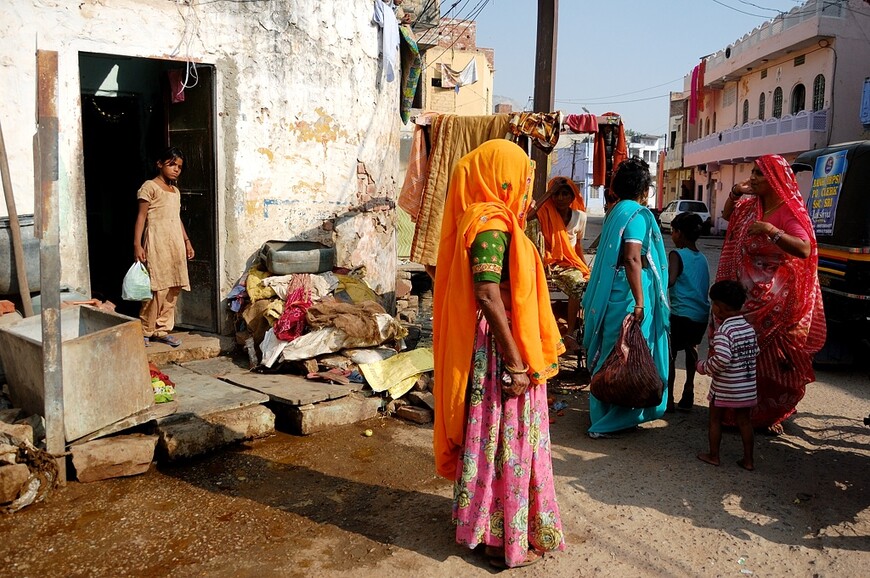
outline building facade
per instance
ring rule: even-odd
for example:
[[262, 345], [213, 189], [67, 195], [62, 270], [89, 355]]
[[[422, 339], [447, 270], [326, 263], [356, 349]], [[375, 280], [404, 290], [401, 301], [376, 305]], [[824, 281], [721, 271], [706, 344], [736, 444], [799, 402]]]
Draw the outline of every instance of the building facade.
[[321, 2], [314, 0], [276, 0], [266, 3], [208, 2], [170, 2], [163, 0], [114, 0], [110, 2], [44, 2], [40, 0], [6, 0], [0, 22], [0, 83], [3, 87], [0, 112], [19, 215], [35, 212], [33, 146], [37, 70], [34, 49], [57, 52], [58, 187], [60, 203], [62, 283], [89, 293], [117, 286], [133, 260], [132, 245], [137, 189], [148, 176], [147, 163], [166, 145], [180, 146], [188, 155], [181, 180], [182, 218], [198, 255], [190, 264], [192, 291], [181, 295], [178, 323], [205, 330], [232, 330], [224, 298], [267, 240], [315, 240], [335, 247], [339, 266], [365, 267], [367, 282], [379, 293], [391, 294], [395, 284], [395, 201], [398, 189], [399, 86], [386, 80], [380, 29], [372, 21], [372, 0]]
[[[710, 208], [716, 230], [723, 231], [728, 224], [719, 217], [727, 194], [733, 184], [748, 179], [754, 158], [766, 154], [780, 154], [790, 161], [803, 151], [837, 143], [870, 138], [869, 128], [860, 122], [862, 91], [868, 72], [866, 62], [870, 61], [870, 9], [862, 0], [809, 0], [748, 33], [731, 45], [705, 58], [702, 90], [693, 90], [691, 73], [686, 76], [683, 92], [671, 94], [669, 145], [664, 176], [665, 199], [688, 198], [706, 201]], [[696, 118], [691, 118], [694, 97], [698, 110]]]

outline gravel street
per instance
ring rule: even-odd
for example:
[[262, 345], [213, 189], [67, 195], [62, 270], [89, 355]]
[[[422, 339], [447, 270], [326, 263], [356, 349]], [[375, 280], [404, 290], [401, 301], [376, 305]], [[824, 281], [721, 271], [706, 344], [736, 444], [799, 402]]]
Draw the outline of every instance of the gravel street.
[[[0, 520], [0, 575], [7, 576], [487, 576], [494, 573], [482, 555], [455, 546], [450, 521], [452, 484], [434, 475], [431, 447], [432, 429], [386, 417], [302, 438], [283, 434], [179, 465], [154, 467], [145, 475], [90, 484], [71, 483], [42, 503]], [[734, 464], [742, 452], [736, 432], [724, 435], [722, 467], [712, 467], [694, 458], [706, 442], [706, 378], [701, 376], [692, 412], [673, 414], [616, 439], [592, 440], [585, 436], [588, 419], [588, 392], [571, 386], [571, 373], [552, 384], [550, 395], [569, 404], [561, 415], [552, 412], [553, 460], [568, 549], [530, 567], [510, 571], [511, 576], [865, 576], [870, 562], [870, 429], [861, 422], [870, 410], [868, 368], [821, 372], [780, 437], [756, 437], [756, 472], [746, 472]], [[719, 250], [721, 239], [703, 239], [700, 243], [710, 258]]]

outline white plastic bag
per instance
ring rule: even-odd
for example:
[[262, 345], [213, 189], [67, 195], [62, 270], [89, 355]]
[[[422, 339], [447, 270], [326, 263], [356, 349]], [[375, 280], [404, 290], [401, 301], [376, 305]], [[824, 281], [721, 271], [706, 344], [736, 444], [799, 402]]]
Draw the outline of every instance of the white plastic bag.
[[122, 299], [129, 301], [146, 301], [152, 299], [152, 293], [149, 273], [141, 262], [136, 261], [127, 272], [123, 280], [122, 289]]

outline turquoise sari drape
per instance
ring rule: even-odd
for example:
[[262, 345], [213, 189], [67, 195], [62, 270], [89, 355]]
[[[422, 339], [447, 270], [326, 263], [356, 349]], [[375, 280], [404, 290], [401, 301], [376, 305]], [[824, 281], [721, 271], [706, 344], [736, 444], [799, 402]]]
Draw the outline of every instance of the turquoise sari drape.
[[[646, 227], [644, 265], [641, 275], [644, 298], [645, 315], [641, 327], [648, 344], [659, 375], [666, 389], [670, 361], [668, 342], [670, 312], [667, 294], [668, 278], [667, 265], [668, 261], [661, 233], [652, 213], [645, 207], [634, 201], [622, 200], [611, 209], [605, 219], [600, 241], [583, 301], [584, 315], [584, 346], [587, 353], [588, 365], [594, 375], [611, 352], [619, 335], [623, 319], [634, 310], [635, 301], [629, 287], [624, 267], [617, 266], [626, 226], [633, 219], [643, 219]], [[590, 432], [599, 433], [614, 432], [662, 417], [668, 404], [666, 391], [659, 406], [648, 408], [632, 408], [603, 403], [590, 394]]]

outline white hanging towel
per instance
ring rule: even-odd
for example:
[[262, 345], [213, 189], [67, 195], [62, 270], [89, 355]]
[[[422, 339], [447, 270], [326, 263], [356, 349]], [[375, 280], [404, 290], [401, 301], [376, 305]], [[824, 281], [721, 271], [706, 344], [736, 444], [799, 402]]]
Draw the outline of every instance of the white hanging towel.
[[386, 78], [387, 82], [393, 82], [396, 76], [398, 69], [399, 47], [400, 39], [398, 24], [395, 14], [392, 9], [381, 0], [374, 0], [374, 13], [371, 21], [382, 28], [382, 52], [384, 59], [384, 64], [386, 71]]
[[456, 71], [446, 64], [441, 63], [442, 84], [442, 88], [454, 88], [458, 90], [459, 87], [469, 85], [474, 83], [478, 80], [477, 76], [476, 59], [472, 59], [461, 71]]

